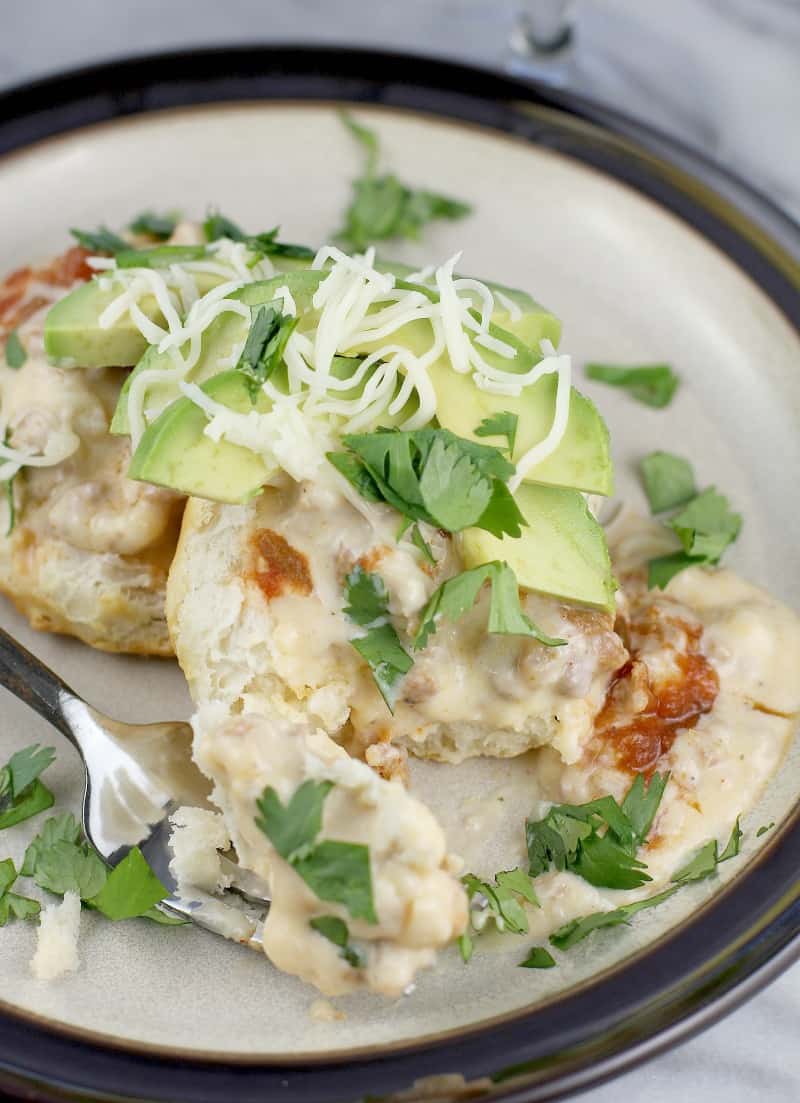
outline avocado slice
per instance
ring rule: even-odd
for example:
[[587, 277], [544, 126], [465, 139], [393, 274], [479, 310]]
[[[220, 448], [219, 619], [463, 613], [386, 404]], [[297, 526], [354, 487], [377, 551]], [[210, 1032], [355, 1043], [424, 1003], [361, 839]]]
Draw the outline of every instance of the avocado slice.
[[[224, 440], [215, 442], [203, 433], [208, 420], [202, 409], [186, 397], [180, 397], [171, 403], [146, 430], [132, 459], [128, 474], [130, 478], [170, 488], [188, 495], [196, 495], [227, 503], [243, 503], [256, 495], [273, 472], [262, 457], [243, 447]], [[238, 412], [246, 413], [252, 409], [267, 412], [272, 404], [263, 392], [253, 407], [246, 377], [234, 370], [222, 373], [200, 385], [211, 398]]]
[[495, 560], [505, 561], [511, 566], [523, 588], [584, 604], [613, 613], [616, 584], [612, 574], [609, 553], [603, 529], [590, 512], [582, 494], [575, 490], [523, 483], [515, 493], [516, 500], [528, 523], [520, 538], [500, 540], [481, 529], [467, 529], [458, 537], [465, 568], [471, 568]]
[[[219, 361], [229, 357], [233, 351], [245, 338], [249, 327], [247, 320], [238, 314], [224, 313], [216, 318], [203, 333], [200, 357], [189, 377], [193, 382], [201, 382], [220, 373]], [[278, 288], [286, 286], [295, 300], [299, 313], [310, 310], [312, 297], [325, 273], [307, 269], [279, 275], [270, 279], [245, 285], [227, 296], [253, 307], [273, 302]], [[110, 427], [111, 433], [124, 435], [130, 432], [128, 417], [128, 397], [132, 383], [140, 372], [175, 368], [175, 362], [168, 352], [160, 353], [156, 346], [149, 346], [123, 385]], [[177, 386], [171, 382], [161, 382], [153, 385], [148, 391], [148, 408], [159, 412], [180, 395]]]
[[[54, 361], [67, 360], [81, 367], [133, 366], [148, 348], [148, 343], [127, 314], [107, 329], [100, 326], [99, 319], [105, 309], [122, 292], [119, 284], [107, 289], [100, 285], [103, 277], [96, 277], [78, 287], [53, 305], [45, 319], [44, 340], [45, 353]], [[138, 303], [145, 315], [157, 324], [164, 325], [164, 319], [154, 296], [146, 296]], [[201, 272], [196, 278], [201, 296], [220, 283], [220, 277]]]

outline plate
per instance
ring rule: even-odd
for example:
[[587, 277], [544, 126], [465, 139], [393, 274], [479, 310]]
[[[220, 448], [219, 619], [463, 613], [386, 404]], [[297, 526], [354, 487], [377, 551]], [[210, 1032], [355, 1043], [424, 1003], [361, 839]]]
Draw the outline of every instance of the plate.
[[[212, 203], [246, 226], [280, 225], [287, 240], [323, 241], [336, 231], [359, 157], [335, 112], [345, 102], [379, 130], [388, 166], [407, 178], [472, 202], [476, 213], [464, 224], [435, 224], [422, 244], [393, 251], [414, 264], [464, 251], [464, 268], [533, 291], [564, 319], [564, 349], [583, 360], [671, 361], [686, 382], [669, 412], [651, 411], [608, 389], [593, 390], [611, 426], [621, 498], [643, 507], [633, 464], [656, 443], [691, 456], [702, 484], [720, 484], [747, 519], [730, 565], [796, 607], [800, 606], [800, 516], [785, 504], [796, 500], [800, 397], [800, 275], [787, 253], [696, 179], [525, 86], [461, 67], [365, 54], [279, 50], [215, 52], [136, 61], [43, 82], [0, 97], [0, 196], [8, 211], [0, 251], [2, 271], [63, 248], [67, 226], [121, 225], [141, 208], [179, 208], [198, 216]], [[81, 972], [52, 985], [35, 982], [27, 970], [33, 931], [19, 923], [0, 938], [0, 1085], [36, 1084], [33, 1097], [163, 1100], [349, 1100], [394, 1094], [435, 1076], [445, 1097], [548, 1099], [600, 1079], [719, 1015], [793, 958], [800, 922], [797, 748], [748, 823], [779, 822], [758, 850], [752, 842], [722, 885], [698, 884], [624, 930], [590, 939], [571, 952], [567, 966], [543, 974], [517, 969], [518, 954], [478, 954], [467, 970], [452, 950], [397, 1004], [362, 996], [339, 1001], [347, 1021], [319, 1022], [308, 1015], [314, 993], [238, 948], [196, 930], [155, 929], [139, 921], [115, 926], [85, 915]], [[189, 715], [189, 700], [175, 664], [97, 655], [74, 641], [35, 635], [4, 604], [2, 623], [92, 701], [119, 718], [144, 720]], [[453, 848], [494, 869], [513, 843], [501, 822], [469, 834], [470, 802], [482, 791], [504, 789], [517, 825], [536, 788], [529, 762], [415, 767], [417, 790], [443, 815]], [[59, 758], [49, 774], [60, 807], [78, 806], [81, 773], [74, 756], [39, 719], [5, 695], [0, 703], [0, 736], [5, 751], [38, 739], [58, 744]], [[17, 858], [26, 840], [14, 832]]]

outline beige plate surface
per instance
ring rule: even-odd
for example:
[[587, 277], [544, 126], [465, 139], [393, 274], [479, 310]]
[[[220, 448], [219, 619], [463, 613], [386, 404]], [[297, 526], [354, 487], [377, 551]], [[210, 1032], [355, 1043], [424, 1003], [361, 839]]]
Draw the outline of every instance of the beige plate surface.
[[[750, 279], [692, 230], [638, 194], [569, 159], [492, 133], [375, 108], [359, 113], [379, 127], [390, 166], [413, 181], [474, 202], [476, 214], [461, 224], [436, 226], [421, 245], [396, 251], [419, 264], [465, 250], [461, 269], [532, 290], [564, 319], [564, 348], [579, 366], [584, 360], [671, 361], [685, 382], [668, 412], [651, 411], [605, 388], [585, 387], [600, 403], [612, 430], [621, 496], [644, 506], [632, 472], [636, 458], [655, 447], [673, 448], [693, 459], [701, 485], [716, 483], [731, 497], [747, 520], [730, 565], [800, 607], [800, 525], [795, 481], [800, 464], [800, 343], [792, 329]], [[63, 1024], [153, 1046], [251, 1056], [336, 1050], [411, 1041], [521, 1010], [635, 951], [700, 903], [712, 889], [701, 885], [638, 920], [634, 927], [582, 943], [562, 968], [544, 973], [517, 970], [519, 946], [509, 954], [480, 954], [466, 970], [453, 950], [442, 956], [438, 968], [422, 977], [414, 995], [393, 1005], [364, 997], [336, 1001], [349, 1015], [345, 1023], [313, 1023], [308, 1013], [314, 993], [249, 952], [192, 929], [158, 929], [142, 920], [116, 926], [84, 916], [83, 966], [77, 975], [49, 986], [33, 980], [27, 970], [35, 932], [19, 923], [0, 932], [0, 1003]], [[336, 229], [358, 161], [351, 141], [329, 107], [266, 104], [202, 108], [139, 117], [52, 140], [0, 162], [0, 197], [7, 212], [0, 247], [0, 269], [5, 270], [63, 249], [68, 226], [116, 225], [147, 206], [201, 215], [210, 203], [255, 231], [281, 223], [286, 240], [322, 242]], [[451, 845], [480, 870], [504, 869], [519, 856], [522, 820], [534, 790], [529, 761], [418, 769], [414, 780], [450, 829]], [[174, 664], [96, 655], [78, 643], [32, 634], [4, 603], [1, 621], [96, 704], [126, 720], [188, 716], [189, 700]], [[42, 721], [4, 694], [0, 700], [0, 758], [35, 739], [56, 743], [60, 757], [48, 774], [60, 808], [77, 807], [81, 780], [76, 757]], [[787, 770], [747, 823], [754, 825], [783, 817], [797, 798], [797, 770]], [[507, 819], [488, 830], [476, 829], [476, 797], [502, 790]], [[21, 857], [28, 835], [22, 828], [4, 833], [0, 856]]]

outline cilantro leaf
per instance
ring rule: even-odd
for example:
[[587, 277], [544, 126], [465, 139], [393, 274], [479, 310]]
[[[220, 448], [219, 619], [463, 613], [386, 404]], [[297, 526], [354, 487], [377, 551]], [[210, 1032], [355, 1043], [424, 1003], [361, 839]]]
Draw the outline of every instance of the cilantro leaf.
[[426, 561], [432, 565], [436, 565], [436, 560], [432, 552], [430, 547], [422, 534], [418, 524], [414, 524], [411, 531], [411, 538], [412, 542], [422, 554]]
[[544, 969], [551, 968], [556, 966], [556, 961], [545, 947], [534, 946], [530, 950], [526, 958], [518, 964], [521, 968]]
[[[485, 512], [492, 496], [492, 484], [482, 474], [468, 454], [463, 452], [456, 441], [451, 442], [439, 437], [433, 443], [419, 478], [419, 491], [425, 510], [438, 526], [450, 532], [457, 532], [477, 522]], [[461, 487], [461, 494], [453, 494], [450, 487]]]
[[267, 785], [257, 803], [262, 818], [256, 818], [256, 824], [283, 858], [292, 863], [311, 849], [321, 829], [324, 801], [333, 786], [332, 782], [307, 780], [298, 787], [285, 807], [276, 791]]
[[494, 561], [462, 572], [441, 584], [434, 593], [423, 611], [414, 641], [414, 649], [419, 650], [425, 647], [431, 635], [436, 631], [439, 621], [443, 618], [455, 622], [474, 605], [482, 586], [488, 581], [492, 584], [488, 628], [491, 633], [527, 635], [537, 639], [548, 646], [560, 646], [567, 642], [547, 636], [530, 621], [521, 610], [518, 584], [513, 570], [505, 563]]
[[251, 324], [245, 344], [236, 367], [247, 379], [251, 401], [255, 404], [259, 392], [264, 383], [269, 379], [283, 358], [287, 342], [297, 325], [300, 317], [284, 316], [280, 310], [274, 307], [262, 305], [253, 312]]
[[36, 744], [14, 754], [8, 762], [0, 771], [0, 829], [11, 827], [52, 806], [54, 799], [52, 792], [41, 782], [38, 776], [55, 758], [53, 748], [41, 748]]
[[85, 248], [93, 252], [115, 254], [121, 250], [129, 249], [129, 245], [125, 240], [105, 227], [101, 225], [98, 229], [91, 231], [85, 231], [74, 228], [70, 228], [71, 235]]
[[26, 919], [33, 918], [39, 914], [41, 907], [39, 901], [9, 891], [6, 895], [0, 897], [0, 927], [5, 926], [9, 919]]
[[374, 908], [369, 849], [366, 845], [332, 840], [325, 840], [315, 845], [307, 856], [296, 859], [291, 865], [321, 900], [342, 904], [354, 918], [362, 918], [373, 924], [378, 922]]
[[671, 453], [656, 451], [644, 457], [640, 464], [644, 486], [651, 513], [659, 513], [684, 504], [697, 495], [692, 467], [687, 460]]
[[507, 440], [509, 453], [513, 455], [519, 418], [517, 414], [505, 411], [484, 418], [474, 430], [475, 435], [480, 437], [505, 436]]
[[55, 751], [53, 747], [40, 747], [39, 744], [34, 744], [14, 754], [9, 760], [6, 767], [9, 773], [12, 797], [18, 798], [43, 771], [52, 764], [55, 759]]
[[377, 175], [379, 148], [377, 133], [354, 119], [348, 114], [342, 111], [341, 119], [366, 152], [363, 176], [353, 181], [353, 199], [345, 214], [345, 224], [337, 236], [356, 250], [363, 250], [373, 241], [395, 238], [418, 238], [424, 225], [435, 219], [461, 219], [471, 212], [471, 207], [466, 203], [423, 189], [413, 189], [404, 184], [393, 174]]
[[705, 562], [716, 563], [727, 546], [735, 540], [741, 529], [742, 517], [731, 511], [728, 499], [710, 487], [694, 498], [678, 513], [671, 518], [668, 523], [678, 536], [687, 555], [702, 558]]
[[666, 363], [638, 366], [624, 366], [611, 364], [587, 363], [586, 374], [588, 378], [625, 389], [631, 397], [646, 405], [656, 408], [662, 408], [669, 405], [678, 387], [680, 380], [671, 367]]
[[145, 268], [156, 269], [206, 258], [208, 254], [206, 247], [202, 245], [162, 245], [145, 249], [127, 248], [116, 253], [117, 267], [122, 269], [137, 268]]
[[471, 904], [475, 897], [480, 897], [485, 901], [489, 916], [493, 918], [499, 931], [514, 933], [526, 933], [528, 929], [528, 921], [526, 912], [515, 891], [506, 884], [499, 883], [496, 878], [494, 884], [480, 879], [472, 874], [467, 874], [461, 879], [467, 891], [468, 899]]
[[95, 851], [89, 846], [58, 840], [38, 855], [34, 871], [34, 880], [41, 887], [61, 896], [70, 891], [76, 892], [84, 900], [89, 900], [100, 892], [108, 875], [107, 868]]
[[401, 679], [413, 667], [413, 661], [402, 646], [395, 630], [391, 624], [386, 623], [372, 628], [362, 637], [350, 641], [354, 648], [369, 665], [377, 686], [389, 709], [393, 712]]
[[61, 840], [74, 845], [79, 842], [82, 832], [81, 825], [71, 813], [66, 813], [51, 817], [46, 820], [41, 830], [31, 842], [26, 850], [21, 871], [21, 875], [30, 877], [34, 876], [39, 857], [45, 850]]
[[17, 872], [13, 860], [9, 858], [0, 862], [0, 896], [1, 898], [14, 883], [17, 877]]
[[357, 456], [348, 452], [327, 452], [326, 457], [339, 473], [350, 482], [365, 500], [375, 502], [383, 502], [384, 498], [377, 484], [370, 474], [368, 470]]
[[472, 938], [467, 931], [458, 938], [457, 943], [460, 955], [465, 965], [472, 959], [474, 949], [474, 943]]
[[178, 215], [173, 213], [159, 214], [151, 210], [142, 211], [127, 227], [134, 233], [147, 235], [162, 240], [169, 238], [174, 231], [178, 221]]
[[575, 859], [580, 841], [593, 833], [591, 826], [578, 820], [560, 814], [551, 810], [542, 821], [525, 820], [526, 842], [529, 861], [529, 875], [536, 877], [553, 867], [561, 872]]
[[4, 354], [7, 366], [15, 370], [21, 368], [27, 360], [27, 353], [21, 342], [16, 329], [7, 334], [5, 345]]
[[594, 886], [618, 889], [634, 889], [652, 880], [646, 870], [646, 865], [631, 855], [630, 851], [615, 840], [611, 831], [607, 831], [603, 836], [594, 832], [582, 841], [573, 860], [569, 864], [569, 869]]
[[768, 824], [760, 826], [756, 832], [756, 838], [759, 838], [775, 826], [774, 820]]
[[550, 935], [549, 942], [560, 950], [568, 950], [596, 930], [628, 923], [633, 915], [641, 911], [658, 905], [678, 891], [678, 885], [649, 898], [629, 904], [608, 912], [597, 912], [584, 917], [579, 917], [564, 924]]
[[315, 251], [307, 246], [294, 243], [283, 242], [277, 241], [277, 235], [280, 227], [275, 227], [270, 231], [247, 237], [246, 242], [249, 248], [266, 256], [279, 256], [296, 259], [313, 259]]
[[737, 816], [728, 841], [720, 856], [719, 854], [718, 862], [721, 863], [735, 857], [740, 853], [741, 841], [743, 837], [743, 833], [740, 826], [740, 821], [741, 817]]
[[710, 840], [703, 845], [689, 862], [672, 876], [671, 881], [677, 884], [683, 884], [693, 881], [705, 879], [711, 876], [715, 873], [718, 862], [718, 850], [716, 840]]
[[648, 562], [648, 587], [664, 589], [673, 577], [689, 567], [703, 564], [703, 560], [689, 556], [681, 551], [654, 558]]
[[510, 890], [537, 907], [542, 907], [536, 894], [531, 877], [522, 869], [518, 867], [512, 870], [499, 872], [495, 877], [496, 884], [502, 888]]
[[636, 847], [642, 845], [647, 838], [670, 777], [669, 771], [663, 774], [655, 772], [647, 783], [644, 774], [638, 774], [623, 801], [621, 811], [630, 823]]
[[310, 920], [309, 925], [324, 937], [340, 948], [340, 956], [354, 968], [362, 968], [366, 963], [365, 956], [362, 951], [350, 944], [349, 937], [349, 930], [345, 922], [338, 917], [330, 916], [320, 916]]
[[243, 230], [236, 224], [218, 211], [211, 211], [203, 222], [203, 230], [207, 241], [212, 242], [224, 237], [236, 241], [243, 241], [246, 236]]
[[350, 620], [359, 625], [368, 626], [388, 614], [388, 593], [381, 575], [366, 571], [361, 564], [357, 564], [346, 577], [346, 594], [348, 603], [343, 611]]
[[168, 891], [155, 874], [138, 847], [133, 847], [122, 861], [109, 872], [98, 892], [81, 896], [91, 906], [113, 921], [118, 921], [143, 915], [168, 895]]

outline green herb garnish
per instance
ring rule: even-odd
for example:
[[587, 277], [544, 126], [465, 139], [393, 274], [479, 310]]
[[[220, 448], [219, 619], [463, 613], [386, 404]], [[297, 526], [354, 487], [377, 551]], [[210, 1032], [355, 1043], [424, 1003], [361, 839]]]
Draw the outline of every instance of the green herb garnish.
[[759, 838], [775, 826], [775, 822], [773, 821], [768, 824], [760, 826], [756, 832], [756, 838]]
[[274, 307], [261, 305], [252, 314], [252, 321], [245, 345], [236, 367], [248, 380], [248, 388], [252, 404], [254, 404], [262, 387], [282, 361], [289, 338], [298, 324], [299, 318], [287, 316]]
[[688, 461], [681, 457], [666, 452], [656, 451], [643, 458], [640, 464], [644, 486], [651, 513], [658, 513], [681, 506], [697, 495], [693, 470]]
[[68, 812], [57, 816], [49, 817], [38, 834], [29, 845], [26, 851], [20, 872], [22, 876], [30, 877], [34, 876], [37, 864], [42, 853], [50, 848], [58, 842], [65, 842], [69, 844], [77, 844], [81, 838], [82, 832], [81, 825], [73, 815]]
[[690, 882], [702, 880], [714, 875], [719, 864], [739, 855], [743, 834], [740, 827], [740, 817], [737, 817], [728, 841], [721, 853], [716, 840], [710, 840], [703, 845], [689, 862], [672, 876], [671, 881], [676, 884], [685, 884]]
[[530, 950], [526, 958], [519, 963], [519, 967], [535, 969], [548, 969], [556, 966], [556, 961], [545, 947], [534, 946]]
[[97, 230], [85, 231], [74, 228], [69, 229], [71, 234], [81, 246], [93, 252], [115, 254], [121, 250], [130, 249], [129, 243], [106, 227], [100, 226]]
[[21, 342], [16, 328], [7, 334], [4, 351], [5, 360], [8, 367], [16, 370], [22, 367], [27, 359], [27, 354], [25, 349]]
[[404, 184], [393, 174], [378, 175], [379, 144], [376, 132], [359, 123], [346, 113], [341, 112], [342, 121], [362, 146], [365, 152], [364, 174], [353, 181], [353, 199], [345, 214], [345, 225], [337, 236], [356, 250], [364, 250], [371, 242], [393, 238], [417, 239], [423, 227], [434, 219], [460, 219], [472, 212], [469, 204], [423, 189], [414, 189]]
[[411, 539], [413, 544], [420, 551], [427, 562], [432, 565], [436, 565], [436, 560], [429, 545], [422, 534], [418, 524], [414, 524], [411, 530]]
[[108, 873], [101, 888], [86, 902], [114, 922], [141, 916], [154, 917], [149, 914], [156, 904], [168, 896], [168, 891], [151, 868], [138, 847], [133, 847], [121, 862]]
[[646, 789], [643, 775], [636, 777], [621, 807], [611, 795], [580, 805], [554, 805], [541, 821], [527, 820], [525, 824], [530, 876], [536, 877], [552, 868], [571, 871], [597, 887], [624, 889], [637, 888], [651, 880], [645, 866], [635, 855], [647, 837], [668, 780], [668, 775], [654, 774]]
[[470, 934], [466, 932], [458, 938], [457, 943], [460, 955], [465, 965], [470, 961], [474, 951], [474, 943]]
[[518, 538], [526, 521], [505, 483], [515, 470], [498, 449], [461, 438], [447, 430], [429, 428], [411, 431], [380, 429], [373, 433], [345, 435], [342, 439], [345, 446], [359, 462], [358, 467], [351, 459], [341, 462], [339, 453], [328, 453], [329, 461], [370, 500], [383, 500], [413, 521], [423, 521], [448, 532], [457, 532], [469, 527], [484, 528], [500, 539], [505, 533]]
[[0, 927], [5, 926], [9, 919], [25, 919], [34, 917], [40, 913], [40, 905], [38, 901], [10, 891], [17, 878], [17, 872], [11, 858], [0, 862]]
[[253, 235], [246, 234], [236, 223], [217, 212], [208, 216], [203, 224], [206, 240], [211, 242], [225, 237], [238, 242], [244, 242], [251, 251], [267, 256], [280, 256], [297, 259], [312, 259], [315, 255], [313, 250], [306, 246], [293, 243], [279, 242], [277, 238], [280, 227], [276, 226], [272, 230]]
[[122, 269], [137, 268], [147, 268], [154, 269], [166, 267], [171, 265], [206, 259], [208, 255], [206, 247], [202, 245], [161, 245], [146, 249], [135, 249], [128, 246], [117, 252], [116, 259], [117, 267]]
[[507, 411], [489, 416], [483, 419], [480, 424], [474, 431], [475, 435], [480, 437], [505, 436], [507, 440], [509, 454], [513, 454], [518, 424], [518, 415]]
[[0, 829], [8, 828], [27, 819], [52, 806], [54, 799], [52, 792], [40, 781], [39, 776], [54, 760], [55, 756], [54, 748], [49, 747], [41, 748], [36, 744], [14, 754], [0, 771]]
[[346, 595], [348, 603], [343, 610], [350, 620], [362, 627], [368, 627], [366, 634], [350, 641], [354, 648], [369, 665], [375, 682], [389, 709], [393, 712], [401, 679], [413, 666], [413, 661], [402, 646], [395, 630], [389, 620], [388, 595], [384, 582], [379, 575], [365, 571], [358, 563], [346, 577]]
[[528, 920], [522, 901], [528, 901], [539, 908], [540, 904], [529, 876], [521, 868], [497, 873], [493, 883], [479, 878], [472, 874], [466, 874], [462, 879], [470, 904], [478, 897], [484, 905], [483, 913], [494, 920], [496, 926], [499, 931], [519, 934], [528, 932]]
[[566, 951], [598, 929], [628, 924], [632, 916], [641, 911], [657, 906], [678, 891], [678, 885], [661, 893], [637, 902], [625, 905], [612, 911], [593, 913], [584, 917], [579, 917], [563, 925], [550, 935], [549, 942], [562, 951]]
[[662, 408], [669, 405], [679, 385], [679, 379], [670, 366], [666, 363], [636, 366], [624, 366], [611, 364], [589, 363], [586, 367], [586, 375], [590, 379], [623, 388], [632, 397], [642, 403], [655, 408]]
[[256, 824], [276, 849], [320, 899], [342, 904], [354, 918], [362, 918], [371, 923], [378, 923], [374, 908], [369, 849], [366, 845], [329, 840], [316, 841], [321, 827], [323, 803], [333, 786], [333, 782], [309, 780], [301, 784], [285, 807], [274, 789], [267, 785], [257, 803], [260, 816], [256, 818]]
[[667, 522], [677, 535], [683, 546], [683, 550], [650, 560], [648, 567], [648, 586], [663, 588], [677, 574], [691, 565], [716, 565], [726, 548], [737, 538], [742, 526], [742, 517], [731, 510], [728, 499], [711, 487], [695, 497]]
[[178, 220], [178, 215], [174, 213], [159, 214], [151, 210], [142, 211], [127, 227], [136, 234], [148, 235], [159, 240], [166, 240], [174, 233]]
[[362, 951], [355, 947], [350, 942], [349, 929], [344, 921], [337, 917], [327, 915], [314, 918], [309, 921], [310, 926], [340, 949], [340, 955], [352, 968], [362, 968], [366, 963], [365, 956]]
[[547, 636], [524, 614], [520, 603], [518, 582], [512, 568], [503, 562], [494, 561], [460, 573], [439, 585], [423, 611], [414, 641], [414, 650], [425, 648], [430, 637], [436, 630], [442, 618], [455, 622], [473, 606], [483, 585], [488, 581], [491, 585], [491, 590], [488, 629], [490, 633], [523, 635], [534, 638], [548, 646], [563, 646], [568, 641]]
[[203, 223], [203, 229], [206, 240], [212, 242], [222, 238], [227, 238], [234, 241], [245, 241], [246, 233], [234, 222], [221, 213], [217, 211], [209, 213]]

